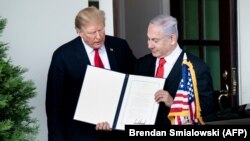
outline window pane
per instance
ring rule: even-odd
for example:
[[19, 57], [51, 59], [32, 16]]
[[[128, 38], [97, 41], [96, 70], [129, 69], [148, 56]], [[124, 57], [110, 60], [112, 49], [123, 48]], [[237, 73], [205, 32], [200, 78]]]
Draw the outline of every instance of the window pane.
[[205, 58], [205, 62], [207, 63], [210, 68], [211, 75], [212, 75], [214, 90], [221, 90], [220, 80], [221, 82], [220, 75], [220, 48], [217, 46], [206, 46], [204, 49]]
[[199, 34], [198, 28], [199, 30], [198, 21], [198, 0], [183, 0], [183, 23], [183, 39], [193, 39], [197, 40], [199, 36], [198, 32]]
[[194, 55], [198, 57], [200, 57], [199, 54], [199, 47], [197, 46], [184, 46], [183, 49], [188, 52], [193, 54]]
[[89, 6], [93, 6], [97, 8], [99, 8], [99, 0], [88, 0], [88, 4]]
[[204, 39], [207, 40], [219, 40], [219, 0], [204, 0]]
[[[213, 80], [213, 84], [214, 90], [221, 90], [220, 80], [220, 53], [219, 46], [205, 46], [204, 49], [204, 62], [209, 66], [211, 75]], [[197, 46], [183, 46], [183, 49], [188, 52], [191, 53], [196, 56], [200, 58], [199, 53], [199, 47]]]

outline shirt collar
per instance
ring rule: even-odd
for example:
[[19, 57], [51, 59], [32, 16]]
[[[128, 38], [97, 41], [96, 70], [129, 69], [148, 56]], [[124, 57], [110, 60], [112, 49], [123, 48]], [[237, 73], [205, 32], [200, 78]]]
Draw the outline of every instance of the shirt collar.
[[[174, 64], [179, 56], [181, 54], [182, 50], [178, 44], [177, 45], [176, 47], [171, 54], [165, 57], [164, 57], [168, 64], [169, 63]], [[157, 62], [159, 62], [159, 60], [161, 59], [157, 58]]]
[[[85, 41], [81, 38], [82, 41], [84, 45], [85, 49], [88, 55], [89, 54], [90, 54], [94, 52], [94, 49], [85, 43]], [[101, 48], [99, 48], [99, 52], [103, 52], [105, 49], [104, 45], [103, 44]]]

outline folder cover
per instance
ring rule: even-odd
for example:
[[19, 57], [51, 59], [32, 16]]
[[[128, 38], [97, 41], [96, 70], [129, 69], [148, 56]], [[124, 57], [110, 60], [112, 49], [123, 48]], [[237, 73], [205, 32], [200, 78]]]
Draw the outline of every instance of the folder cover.
[[118, 72], [100, 68], [95, 67], [89, 65], [87, 68], [80, 95], [74, 117], [75, 120], [77, 120], [94, 124], [101, 122], [107, 121], [113, 129], [121, 130], [125, 130], [125, 125], [136, 125], [140, 124], [147, 125], [154, 125], [159, 105], [154, 99], [154, 95], [157, 90], [163, 89], [165, 81], [165, 79], [145, 76], [126, 74]]

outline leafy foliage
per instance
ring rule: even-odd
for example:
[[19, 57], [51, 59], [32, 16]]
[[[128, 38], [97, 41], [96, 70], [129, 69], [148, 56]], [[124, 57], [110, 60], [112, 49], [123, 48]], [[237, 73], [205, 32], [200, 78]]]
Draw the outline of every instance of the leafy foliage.
[[[11, 60], [7, 56], [6, 52], [8, 49], [7, 43], [0, 42], [0, 141], [34, 141], [38, 132], [39, 125], [38, 127], [37, 119], [29, 117], [31, 113], [34, 108], [29, 105], [28, 101], [36, 95], [35, 89], [36, 90], [34, 83], [30, 80], [25, 80], [22, 75], [28, 70], [24, 69], [19, 66], [15, 66], [11, 64]], [[0, 35], [2, 34], [3, 30], [6, 26], [7, 20], [0, 17]]]

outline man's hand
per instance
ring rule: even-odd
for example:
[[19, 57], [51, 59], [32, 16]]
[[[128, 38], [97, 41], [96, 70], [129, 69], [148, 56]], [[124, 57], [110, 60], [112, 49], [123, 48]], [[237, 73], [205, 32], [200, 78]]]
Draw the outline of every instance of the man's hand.
[[172, 97], [169, 93], [168, 91], [162, 90], [158, 90], [155, 94], [155, 99], [157, 103], [164, 102], [167, 107], [170, 107], [171, 106], [173, 102], [173, 98]]
[[101, 123], [97, 123], [95, 129], [98, 130], [106, 131], [110, 131], [113, 129], [111, 128], [110, 127], [110, 126], [108, 122], [99, 122]]

